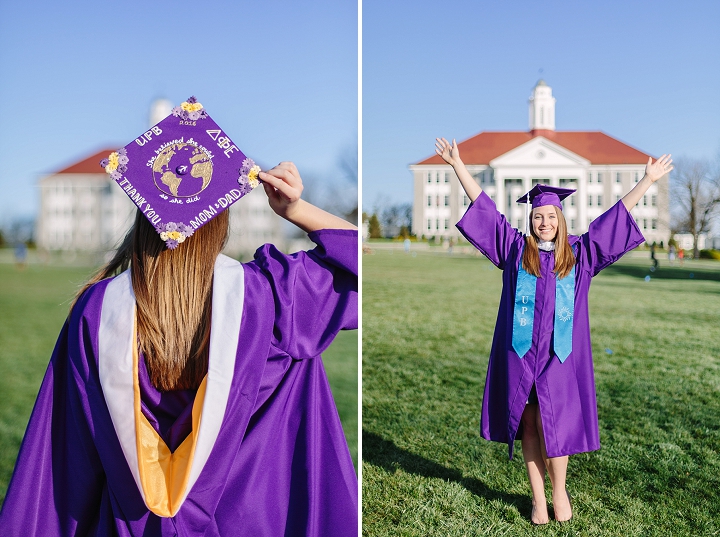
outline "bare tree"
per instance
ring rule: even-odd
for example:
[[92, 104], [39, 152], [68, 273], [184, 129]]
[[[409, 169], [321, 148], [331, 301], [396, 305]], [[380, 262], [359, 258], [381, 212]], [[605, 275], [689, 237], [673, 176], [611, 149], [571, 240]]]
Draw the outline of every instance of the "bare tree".
[[675, 228], [693, 235], [693, 258], [699, 257], [698, 236], [709, 231], [720, 207], [720, 170], [718, 166], [714, 166], [706, 159], [679, 158], [675, 163], [675, 170], [672, 175], [671, 198], [671, 204], [676, 222]]
[[328, 189], [328, 201], [325, 208], [334, 214], [342, 217], [356, 225], [358, 224], [358, 197], [357, 193], [358, 185], [358, 151], [357, 144], [349, 146], [343, 151], [338, 160], [338, 167], [341, 174], [345, 181], [342, 185], [334, 181]]
[[389, 238], [397, 236], [400, 230], [402, 215], [402, 210], [400, 205], [391, 205], [384, 208], [380, 214], [380, 220], [384, 236]]

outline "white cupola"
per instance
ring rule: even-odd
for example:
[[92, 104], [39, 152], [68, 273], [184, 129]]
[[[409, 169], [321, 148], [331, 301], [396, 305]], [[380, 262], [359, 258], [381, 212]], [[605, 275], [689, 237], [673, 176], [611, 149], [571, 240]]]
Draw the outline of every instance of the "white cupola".
[[533, 90], [533, 92], [529, 99], [529, 126], [530, 130], [544, 129], [547, 130], [555, 130], [555, 98], [552, 97], [552, 89], [541, 78], [537, 83]]
[[173, 104], [169, 100], [160, 98], [153, 101], [150, 111], [149, 122], [149, 126], [151, 127], [155, 125], [167, 117], [172, 112]]

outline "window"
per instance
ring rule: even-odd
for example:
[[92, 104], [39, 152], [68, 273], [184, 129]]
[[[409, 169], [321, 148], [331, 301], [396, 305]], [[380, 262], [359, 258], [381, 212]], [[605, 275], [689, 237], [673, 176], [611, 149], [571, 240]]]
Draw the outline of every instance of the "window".
[[570, 206], [575, 206], [575, 198], [576, 197], [572, 196], [570, 198]]
[[467, 207], [469, 204], [469, 199], [467, 195], [463, 195], [463, 199], [462, 203], [463, 207]]
[[651, 197], [651, 206], [656, 207], [657, 205], [657, 195], [653, 194]]
[[597, 196], [597, 206], [600, 207], [602, 206], [602, 196], [603, 195], [599, 194]]
[[517, 219], [517, 225], [516, 227], [519, 231], [522, 227], [522, 219]]
[[597, 183], [600, 184], [602, 183], [603, 178], [603, 174], [599, 172], [598, 171], [597, 178]]
[[652, 230], [656, 230], [657, 228], [657, 221], [656, 219], [652, 219], [651, 222], [651, 228]]
[[427, 222], [427, 229], [428, 231], [432, 230], [432, 220], [428, 219]]
[[438, 172], [436, 172], [436, 183], [440, 183], [440, 173]]
[[427, 178], [427, 183], [432, 183], [432, 173], [428, 173]]
[[571, 219], [570, 222], [570, 228], [571, 230], [575, 230], [575, 219]]
[[449, 173], [446, 172], [444, 175], [444, 181], [445, 183], [449, 183]]
[[639, 182], [639, 176], [638, 172], [635, 172], [634, 177], [634, 182], [637, 183]]
[[615, 197], [615, 201], [616, 203], [620, 201], [621, 197], [619, 194], [616, 194]]
[[445, 218], [447, 219], [444, 219], [444, 228], [446, 231], [449, 227], [449, 219]]
[[616, 174], [616, 183], [621, 183], [621, 174], [622, 173], [618, 172]]
[[592, 202], [592, 195], [588, 195], [588, 206], [591, 207], [592, 207], [593, 203]]
[[647, 228], [648, 230], [647, 225], [647, 219], [643, 219], [643, 224], [642, 228], [646, 230]]
[[589, 172], [588, 175], [588, 183], [592, 183], [592, 179], [593, 177], [591, 172]]
[[449, 206], [450, 197], [449, 195], [445, 195], [444, 198], [444, 206], [447, 207]]
[[432, 206], [432, 196], [427, 196], [427, 206], [430, 207]]
[[645, 194], [643, 197], [643, 206], [647, 206], [647, 197]]
[[436, 206], [439, 207], [440, 205], [440, 197], [438, 194], [436, 197]]
[[439, 219], [436, 219], [435, 226], [436, 224], [436, 228], [435, 229], [439, 230], [440, 228]]

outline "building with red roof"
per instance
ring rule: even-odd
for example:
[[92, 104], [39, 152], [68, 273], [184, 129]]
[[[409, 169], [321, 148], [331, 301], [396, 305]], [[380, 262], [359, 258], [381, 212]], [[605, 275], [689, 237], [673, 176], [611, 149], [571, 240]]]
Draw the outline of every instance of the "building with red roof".
[[114, 187], [108, 175], [100, 165], [100, 161], [117, 148], [105, 148], [40, 179], [40, 207], [36, 230], [37, 247], [49, 250], [100, 251], [111, 249], [121, 239], [132, 224], [135, 207], [120, 188]]
[[[555, 131], [555, 99], [549, 86], [541, 79], [535, 87], [529, 101], [529, 130], [520, 132], [482, 132], [458, 144], [461, 157], [471, 174], [496, 204], [498, 208], [515, 227], [525, 231], [525, 206], [516, 203], [517, 199], [538, 183], [577, 189], [565, 202], [563, 209], [571, 234], [585, 233], [590, 222], [618, 201], [643, 177], [649, 154], [600, 131]], [[451, 168], [437, 154], [409, 166], [414, 176], [413, 232], [419, 236], [460, 237], [454, 225], [462, 216], [469, 205], [469, 201]], [[648, 242], [667, 242], [669, 234], [668, 179], [667, 175], [652, 186], [632, 212]]]

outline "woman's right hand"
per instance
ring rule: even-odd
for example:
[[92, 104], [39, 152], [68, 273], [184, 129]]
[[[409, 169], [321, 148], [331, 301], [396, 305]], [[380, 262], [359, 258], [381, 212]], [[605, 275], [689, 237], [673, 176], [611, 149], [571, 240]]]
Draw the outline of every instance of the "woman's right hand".
[[462, 164], [458, 147], [454, 138], [452, 144], [451, 144], [444, 138], [436, 138], [436, 152], [445, 162], [454, 167], [458, 164]]
[[452, 166], [459, 180], [469, 199], [473, 202], [479, 196], [482, 190], [479, 184], [470, 174], [461, 159], [458, 146], [455, 140], [451, 144], [444, 138], [436, 138], [436, 153], [448, 164]]

